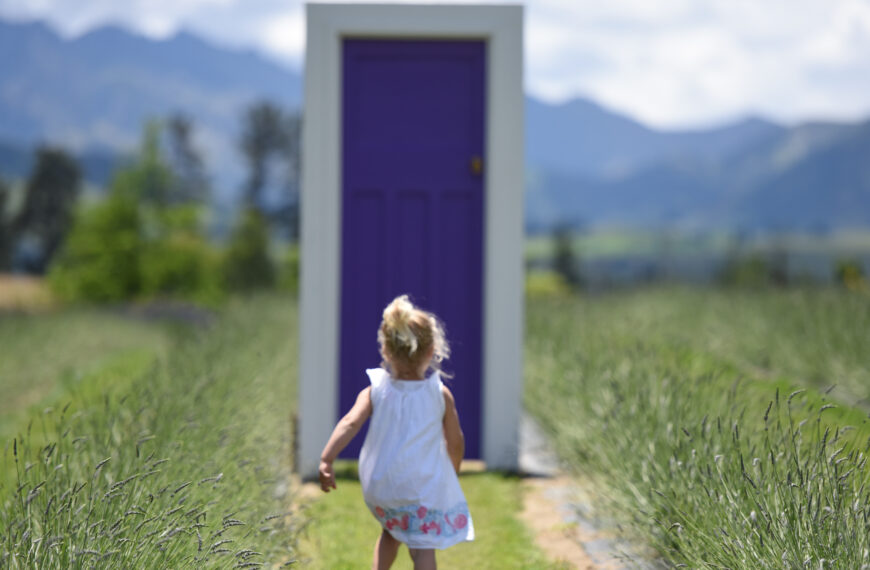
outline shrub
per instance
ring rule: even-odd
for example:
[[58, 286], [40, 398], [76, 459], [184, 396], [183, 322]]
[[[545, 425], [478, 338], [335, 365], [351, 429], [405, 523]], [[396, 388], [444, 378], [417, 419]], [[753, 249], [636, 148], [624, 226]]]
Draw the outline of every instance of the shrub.
[[213, 250], [202, 236], [199, 219], [200, 211], [195, 206], [185, 205], [144, 210], [155, 238], [147, 240], [141, 259], [142, 294], [146, 296], [173, 296], [213, 305], [222, 298], [222, 292], [219, 255]]
[[219, 256], [211, 249], [192, 224], [191, 212], [185, 212], [183, 207], [158, 212], [139, 206], [129, 193], [116, 191], [106, 200], [87, 210], [80, 211], [60, 260], [50, 269], [49, 280], [52, 288], [62, 299], [73, 301], [106, 302], [127, 300], [140, 296], [175, 296], [212, 305], [222, 298]]
[[214, 304], [222, 298], [222, 289], [220, 279], [220, 258], [202, 238], [194, 235], [176, 234], [147, 245], [143, 249], [141, 256], [141, 293], [146, 296], [175, 296], [207, 304]]
[[840, 285], [853, 290], [861, 289], [866, 286], [865, 274], [862, 265], [858, 260], [850, 259], [841, 259], [836, 262], [834, 273], [835, 281]]
[[554, 271], [531, 271], [526, 274], [525, 285], [525, 293], [527, 297], [537, 298], [550, 297], [568, 296], [572, 294], [572, 287], [562, 275]]
[[751, 255], [746, 257], [733, 257], [728, 260], [720, 273], [719, 278], [720, 283], [727, 286], [748, 287], [757, 288], [767, 286], [771, 281], [771, 269], [770, 265], [764, 258], [759, 255]]
[[141, 234], [141, 220], [136, 203], [128, 194], [116, 192], [103, 202], [87, 210], [78, 210], [73, 227], [58, 261], [51, 268], [49, 274], [49, 285], [61, 299], [106, 302], [134, 297], [141, 289], [140, 257], [143, 246]]
[[249, 292], [254, 290], [272, 287], [275, 282], [275, 271], [271, 260], [268, 254], [268, 227], [262, 214], [254, 208], [248, 208], [242, 214], [231, 236], [223, 261], [223, 273], [227, 288], [233, 291]]

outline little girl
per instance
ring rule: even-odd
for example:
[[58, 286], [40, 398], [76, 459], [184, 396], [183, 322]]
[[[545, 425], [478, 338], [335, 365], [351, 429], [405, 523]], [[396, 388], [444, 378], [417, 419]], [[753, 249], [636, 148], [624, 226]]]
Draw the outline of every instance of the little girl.
[[472, 522], [457, 476], [464, 449], [464, 440], [453, 396], [440, 380], [439, 365], [450, 353], [440, 322], [432, 314], [417, 308], [403, 295], [395, 299], [385, 308], [378, 335], [383, 367], [367, 370], [371, 385], [360, 392], [352, 409], [339, 421], [322, 453], [318, 476], [323, 492], [336, 488], [333, 461], [371, 416], [371, 423], [360, 454], [359, 473], [365, 503], [383, 528], [375, 546], [372, 569], [390, 569], [401, 542], [407, 545], [416, 570], [437, 568], [434, 549], [442, 549], [475, 538]]

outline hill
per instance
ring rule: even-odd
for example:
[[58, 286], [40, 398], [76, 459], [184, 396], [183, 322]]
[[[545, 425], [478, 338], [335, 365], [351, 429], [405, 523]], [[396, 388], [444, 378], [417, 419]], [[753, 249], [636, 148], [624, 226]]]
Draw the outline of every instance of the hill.
[[[870, 224], [870, 179], [867, 163], [870, 134], [868, 124], [811, 123], [789, 128], [755, 116], [714, 128], [676, 131], [657, 130], [583, 97], [556, 105], [526, 98], [527, 226], [532, 231], [546, 231], [560, 223], [745, 227], [760, 228], [830, 228]], [[192, 119], [220, 202], [227, 206], [239, 192], [244, 169], [237, 142], [242, 112], [252, 102], [266, 98], [292, 109], [302, 104], [302, 74], [252, 52], [228, 49], [184, 32], [158, 42], [115, 27], [104, 27], [74, 39], [63, 39], [43, 23], [0, 23], [0, 142], [0, 175], [19, 178], [27, 169], [29, 148], [42, 141], [63, 145], [98, 165], [84, 168], [90, 180], [103, 184], [116, 157], [130, 151], [138, 143], [144, 120], [182, 111]]]
[[42, 23], [12, 23], [0, 21], [0, 52], [5, 53], [0, 63], [0, 140], [13, 141], [18, 146], [30, 146], [45, 140], [79, 151], [94, 149], [125, 152], [137, 145], [145, 120], [180, 111], [192, 117], [198, 129], [198, 142], [205, 151], [213, 172], [233, 186], [242, 172], [235, 141], [243, 109], [258, 98], [274, 100], [289, 108], [298, 107], [301, 99], [301, 76], [254, 53], [226, 50], [183, 32], [163, 41], [155, 41], [115, 27], [103, 27], [75, 39], [63, 39]]
[[527, 97], [526, 108], [527, 136], [527, 161], [533, 168], [576, 175], [588, 175], [598, 178], [620, 178], [655, 163], [678, 158], [714, 159], [780, 135], [785, 129], [778, 125], [759, 118], [751, 118], [717, 128], [691, 131], [664, 131], [652, 129], [623, 115], [606, 109], [592, 101], [578, 98], [558, 105], [551, 105]]
[[814, 123], [780, 131], [730, 153], [712, 154], [707, 158], [686, 154], [656, 162], [620, 177], [599, 177], [550, 171], [530, 180], [526, 201], [527, 224], [532, 232], [546, 231], [554, 225], [623, 225], [647, 227], [677, 226], [693, 229], [809, 230], [826, 231], [841, 228], [870, 227], [870, 121], [860, 124]]

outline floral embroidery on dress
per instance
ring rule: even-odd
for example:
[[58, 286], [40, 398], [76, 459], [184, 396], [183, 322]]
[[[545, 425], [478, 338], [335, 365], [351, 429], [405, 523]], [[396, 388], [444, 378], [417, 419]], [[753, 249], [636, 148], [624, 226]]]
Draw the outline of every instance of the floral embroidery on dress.
[[467, 518], [465, 514], [460, 513], [455, 516], [453, 521], [450, 520], [448, 514], [444, 514], [444, 518], [448, 526], [455, 530], [459, 530], [463, 528], [467, 525]]
[[420, 528], [424, 534], [428, 534], [430, 530], [434, 530], [437, 535], [441, 535], [441, 528], [439, 524], [434, 521], [422, 524]]
[[[407, 534], [429, 534], [451, 536], [465, 531], [468, 524], [468, 508], [466, 503], [460, 503], [446, 512], [435, 509], [431, 509], [423, 505], [410, 505], [398, 508], [386, 508], [377, 505], [369, 507], [385, 528], [390, 531], [401, 531]], [[412, 522], [412, 517], [416, 519]]]
[[407, 513], [402, 515], [401, 519], [393, 518], [385, 522], [386, 529], [391, 531], [394, 527], [398, 526], [404, 531], [408, 531], [410, 518]]

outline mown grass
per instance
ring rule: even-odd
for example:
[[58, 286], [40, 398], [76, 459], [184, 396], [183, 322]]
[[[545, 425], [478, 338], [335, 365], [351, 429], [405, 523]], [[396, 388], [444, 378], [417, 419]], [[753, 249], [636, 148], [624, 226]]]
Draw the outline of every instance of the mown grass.
[[[460, 475], [460, 481], [469, 504], [477, 535], [473, 542], [460, 544], [437, 553], [438, 565], [443, 568], [555, 569], [563, 567], [549, 562], [546, 557], [533, 543], [528, 530], [516, 517], [522, 506], [522, 494], [521, 481], [517, 477], [498, 473], [468, 472]], [[341, 465], [337, 490], [314, 498], [309, 511], [312, 522], [302, 543], [302, 557], [309, 568], [321, 570], [365, 568], [370, 562], [375, 542], [380, 532], [380, 526], [364, 506], [361, 489], [352, 462]], [[413, 567], [406, 548], [402, 548], [393, 569], [406, 570]], [[319, 488], [311, 492], [320, 493]]]
[[245, 567], [293, 562], [298, 528], [305, 522], [299, 513], [288, 513], [291, 414], [295, 404], [295, 301], [273, 297], [232, 301], [212, 328], [175, 335], [164, 358], [150, 358], [145, 367], [137, 355], [99, 367], [59, 398], [56, 406], [32, 417], [5, 445], [0, 483], [0, 566], [13, 568], [124, 567], [138, 568]]
[[[870, 357], [861, 347], [870, 323], [870, 300], [844, 292], [721, 292], [671, 289], [573, 300], [532, 300], [529, 306], [526, 369], [527, 405], [554, 436], [560, 455], [576, 469], [592, 474], [603, 485], [602, 496], [612, 496], [615, 517], [627, 522], [673, 564], [709, 568], [859, 567], [870, 562], [870, 493], [865, 486], [870, 472], [865, 464], [870, 432], [865, 411], [845, 405], [867, 396], [866, 373]], [[819, 388], [836, 383], [846, 385], [828, 394]]]

